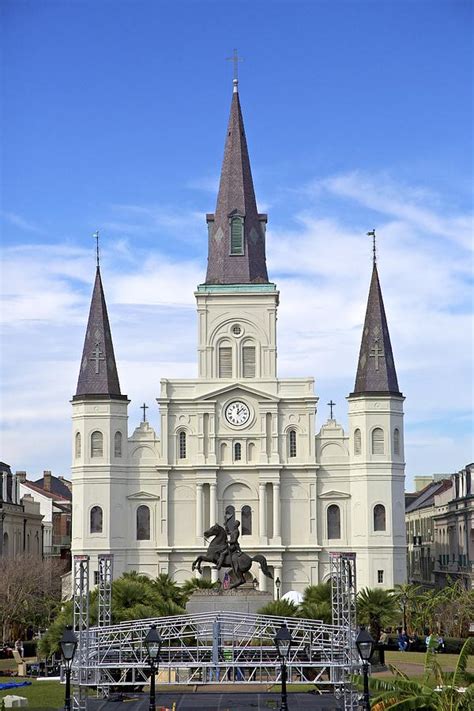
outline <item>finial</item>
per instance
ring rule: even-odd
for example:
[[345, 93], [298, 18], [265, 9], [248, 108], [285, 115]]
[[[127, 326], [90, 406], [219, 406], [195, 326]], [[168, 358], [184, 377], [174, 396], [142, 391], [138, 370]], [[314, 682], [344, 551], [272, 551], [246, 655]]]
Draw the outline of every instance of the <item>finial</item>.
[[238, 93], [238, 62], [243, 60], [243, 58], [239, 57], [236, 49], [234, 48], [232, 57], [227, 57], [225, 60], [232, 61], [234, 66], [233, 69], [233, 93]]
[[97, 267], [101, 266], [100, 265], [99, 250], [99, 231], [96, 231], [93, 235], [93, 236], [96, 240], [96, 253]]
[[373, 265], [375, 266], [377, 261], [376, 248], [376, 236], [375, 227], [373, 230], [368, 232], [366, 236], [371, 236], [373, 240]]

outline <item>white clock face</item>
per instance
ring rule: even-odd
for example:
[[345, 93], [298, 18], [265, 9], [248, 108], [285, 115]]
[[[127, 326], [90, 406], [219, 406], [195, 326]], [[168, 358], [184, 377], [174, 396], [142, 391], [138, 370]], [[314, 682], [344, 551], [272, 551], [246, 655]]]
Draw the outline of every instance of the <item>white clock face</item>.
[[244, 402], [240, 401], [234, 401], [227, 406], [225, 410], [225, 416], [227, 421], [231, 424], [235, 426], [241, 426], [247, 423], [250, 417], [250, 411], [248, 407]]

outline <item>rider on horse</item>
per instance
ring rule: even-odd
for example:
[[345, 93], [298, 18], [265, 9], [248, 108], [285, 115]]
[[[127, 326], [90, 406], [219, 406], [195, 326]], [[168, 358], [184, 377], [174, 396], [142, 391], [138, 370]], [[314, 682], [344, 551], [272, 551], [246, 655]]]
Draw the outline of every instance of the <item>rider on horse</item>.
[[[234, 575], [238, 573], [238, 559], [241, 552], [241, 549], [238, 541], [240, 536], [240, 530], [239, 532], [240, 522], [234, 519], [234, 515], [229, 513], [225, 518], [225, 528], [228, 535], [227, 547], [221, 552], [215, 568], [220, 571], [226, 556], [228, 553]], [[233, 520], [232, 526], [230, 529], [229, 524]]]

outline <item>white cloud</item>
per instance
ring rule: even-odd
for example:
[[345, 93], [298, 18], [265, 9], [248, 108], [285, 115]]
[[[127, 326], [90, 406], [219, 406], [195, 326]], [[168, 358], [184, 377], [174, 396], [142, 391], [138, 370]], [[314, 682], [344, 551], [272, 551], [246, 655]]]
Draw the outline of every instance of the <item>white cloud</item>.
[[[471, 407], [472, 350], [469, 340], [471, 321], [467, 282], [471, 274], [463, 249], [465, 237], [455, 240], [451, 218], [432, 213], [433, 195], [392, 185], [390, 196], [359, 174], [319, 180], [320, 188], [330, 192], [339, 200], [338, 213], [346, 212], [345, 199], [378, 210], [381, 216], [378, 226], [380, 275], [401, 390], [406, 394], [407, 473], [459, 469], [470, 458], [466, 413]], [[67, 474], [70, 455], [70, 401], [76, 382], [94, 273], [91, 251], [68, 245], [27, 245], [4, 250], [3, 365], [3, 432], [2, 457], [16, 469], [30, 469], [40, 475], [43, 468]], [[350, 229], [328, 212], [323, 216], [315, 195], [306, 212], [296, 216], [293, 229], [268, 230], [269, 275], [277, 282], [282, 297], [279, 312], [279, 375], [314, 376], [320, 401], [318, 423], [324, 422], [329, 398], [337, 401], [336, 416], [345, 424], [345, 398], [353, 387], [371, 268], [370, 240], [358, 231]], [[102, 249], [102, 271], [122, 389], [130, 398], [130, 432], [140, 420], [140, 403], [147, 402], [150, 421], [158, 429], [158, 411], [154, 399], [159, 396], [160, 378], [195, 377], [197, 325], [193, 292], [204, 277], [206, 264], [161, 251], [142, 251], [123, 237]], [[158, 224], [154, 208], [124, 205], [124, 214], [138, 216], [148, 225]], [[196, 221], [196, 212], [168, 220], [168, 231]], [[468, 217], [459, 215], [458, 224], [468, 223]], [[439, 437], [439, 421], [446, 423]], [[201, 240], [205, 233], [201, 217]]]
[[38, 225], [30, 220], [25, 218], [17, 213], [5, 211], [1, 211], [0, 214], [3, 219], [8, 223], [25, 231], [29, 232], [42, 233], [43, 231]]

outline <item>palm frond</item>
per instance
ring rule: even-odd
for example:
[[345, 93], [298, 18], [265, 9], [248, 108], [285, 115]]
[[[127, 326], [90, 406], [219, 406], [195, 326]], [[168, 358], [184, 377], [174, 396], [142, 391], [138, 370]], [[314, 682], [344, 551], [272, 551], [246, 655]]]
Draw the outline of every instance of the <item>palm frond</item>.
[[466, 672], [469, 657], [471, 653], [472, 649], [472, 638], [467, 638], [459, 654], [453, 678], [453, 685], [457, 686], [464, 680]]

